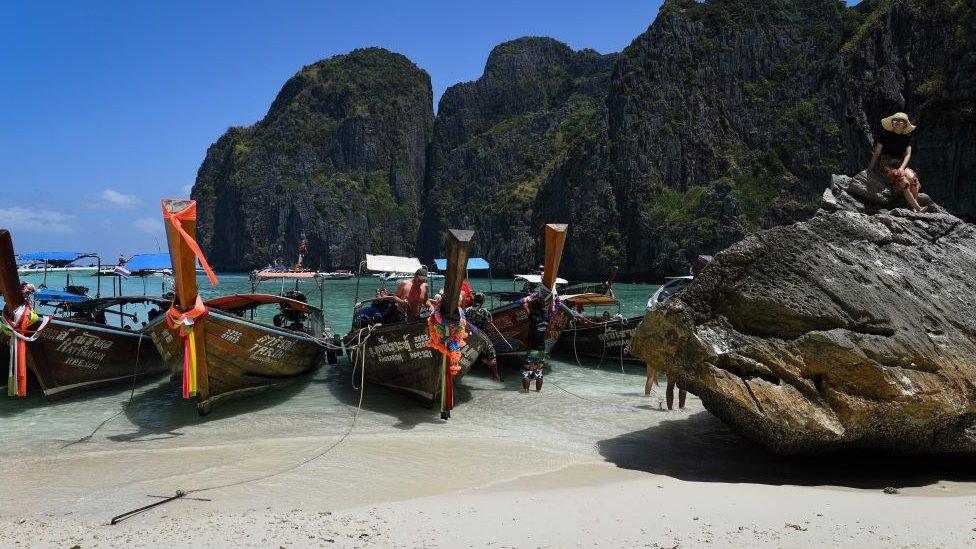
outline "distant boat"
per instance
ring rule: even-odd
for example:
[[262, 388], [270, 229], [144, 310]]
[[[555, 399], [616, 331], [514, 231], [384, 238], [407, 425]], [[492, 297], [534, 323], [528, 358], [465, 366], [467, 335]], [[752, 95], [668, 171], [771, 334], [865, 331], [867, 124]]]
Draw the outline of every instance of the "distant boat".
[[92, 275], [98, 272], [100, 265], [74, 265], [74, 263], [83, 259], [93, 259], [99, 261], [97, 255], [92, 253], [62, 252], [33, 252], [19, 255], [15, 259], [17, 266], [17, 275], [26, 276], [41, 274], [45, 275], [49, 273], [68, 273], [80, 276]]
[[[163, 299], [145, 296], [90, 298], [75, 287], [69, 287], [69, 291], [42, 289], [32, 295], [35, 302], [55, 310], [48, 323], [30, 326], [28, 330], [38, 330], [36, 340], [24, 342], [23, 349], [26, 353], [24, 377], [14, 382], [15, 387], [7, 387], [16, 394], [25, 395], [27, 369], [33, 374], [46, 398], [53, 400], [99, 386], [162, 373], [166, 368], [147, 335], [139, 328], [137, 314], [124, 310], [134, 305], [150, 306], [157, 314], [168, 304]], [[5, 315], [10, 319], [25, 303], [16, 267], [10, 233], [0, 229], [0, 289], [5, 299]], [[109, 317], [118, 318], [118, 326], [108, 321]], [[9, 347], [9, 337], [4, 350]]]
[[352, 271], [340, 269], [327, 273], [325, 273], [327, 279], [332, 279], [341, 280], [352, 279], [355, 275]]
[[[256, 293], [221, 296], [203, 303], [199, 295], [195, 267], [198, 255], [213, 284], [217, 280], [196, 245], [196, 202], [191, 200], [163, 200], [162, 205], [172, 263], [176, 298], [169, 312], [148, 327], [154, 343], [174, 374], [180, 374], [183, 382], [183, 397], [195, 399], [200, 414], [205, 414], [221, 402], [280, 386], [314, 370], [325, 354], [325, 328], [323, 311], [298, 298]], [[272, 325], [255, 319], [254, 310], [263, 306], [275, 307], [278, 312]]]
[[[413, 278], [415, 275], [415, 271], [411, 272], [399, 271], [395, 271], [391, 272], [386, 272], [375, 275], [382, 280], [387, 281], [400, 280]], [[436, 279], [443, 279], [446, 277], [441, 274], [433, 272], [428, 272], [427, 278], [431, 280]]]

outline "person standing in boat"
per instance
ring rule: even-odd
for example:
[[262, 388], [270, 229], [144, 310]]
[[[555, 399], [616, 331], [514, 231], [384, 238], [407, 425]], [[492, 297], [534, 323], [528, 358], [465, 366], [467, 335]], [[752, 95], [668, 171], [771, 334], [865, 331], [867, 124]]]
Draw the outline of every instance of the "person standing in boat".
[[421, 307], [427, 303], [428, 298], [427, 271], [423, 266], [415, 272], [413, 278], [401, 281], [395, 290], [394, 298], [400, 308], [406, 312], [408, 319], [419, 318]]
[[923, 211], [918, 202], [920, 184], [917, 174], [908, 167], [912, 154], [912, 140], [910, 134], [916, 129], [906, 114], [899, 112], [881, 120], [882, 129], [877, 137], [872, 157], [867, 172], [873, 171], [876, 165], [880, 165], [880, 173], [893, 187], [897, 191], [902, 193], [913, 211], [918, 212]]

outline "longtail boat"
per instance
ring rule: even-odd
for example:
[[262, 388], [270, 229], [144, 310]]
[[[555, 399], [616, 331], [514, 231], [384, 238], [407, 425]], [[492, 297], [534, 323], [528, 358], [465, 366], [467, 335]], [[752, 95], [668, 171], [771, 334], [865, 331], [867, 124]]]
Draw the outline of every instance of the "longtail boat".
[[[567, 224], [546, 224], [545, 229], [545, 248], [544, 271], [541, 275], [537, 275], [539, 284], [533, 293], [547, 301], [550, 313], [546, 336], [546, 348], [550, 349], [555, 344], [571, 314], [563, 306], [556, 290], [557, 281], [561, 281], [557, 275], [568, 228]], [[530, 327], [529, 315], [523, 306], [522, 299], [518, 300], [490, 309], [490, 320], [477, 326], [490, 340], [498, 357], [522, 357], [527, 352]], [[528, 283], [537, 279], [523, 275]]]
[[[24, 295], [18, 273], [10, 233], [0, 229], [0, 286], [4, 299], [2, 327], [8, 372], [8, 396], [26, 396], [28, 385], [28, 372], [33, 375], [46, 398], [54, 400], [97, 387], [163, 373], [165, 368], [160, 356], [144, 331], [123, 325], [126, 319], [137, 320], [136, 315], [124, 311], [125, 306], [144, 305], [159, 314], [168, 302], [161, 299], [145, 296], [97, 298], [93, 299], [70, 292], [51, 291], [39, 292], [33, 298], [55, 306], [54, 315], [39, 315]], [[118, 327], [107, 321], [113, 314], [119, 319]]]
[[[199, 295], [195, 268], [197, 258], [213, 285], [217, 279], [196, 242], [196, 202], [191, 200], [162, 200], [162, 208], [173, 269], [175, 298], [164, 318], [150, 324], [148, 330], [156, 346], [173, 373], [182, 377], [182, 397], [195, 400], [202, 416], [221, 402], [280, 386], [315, 369], [324, 355], [324, 316], [321, 310], [299, 299], [259, 293], [227, 295], [204, 302]], [[254, 311], [263, 306], [273, 307], [278, 312], [271, 323], [261, 320], [262, 316]]]
[[562, 301], [567, 307], [580, 313], [572, 316], [554, 347], [552, 352], [577, 358], [581, 357], [596, 358], [604, 360], [631, 362], [643, 362], [642, 360], [624, 352], [643, 318], [639, 316], [625, 318], [618, 314], [611, 315], [606, 309], [603, 315], [585, 315], [585, 309], [600, 307], [619, 307], [620, 303], [612, 294], [592, 293], [562, 295]]
[[[448, 262], [443, 296], [438, 310], [432, 311], [430, 317], [396, 321], [395, 315], [390, 321], [359, 326], [355, 324], [344, 340], [350, 351], [350, 360], [356, 370], [367, 382], [411, 393], [420, 397], [428, 404], [441, 403], [441, 417], [447, 419], [453, 406], [453, 387], [469, 370], [489, 341], [482, 337], [467, 337], [466, 322], [458, 311], [460, 293], [473, 231], [449, 230], [447, 237]], [[392, 312], [395, 306], [388, 295], [356, 303], [354, 320], [365, 307], [376, 307]], [[445, 349], [453, 346], [444, 339], [463, 331], [459, 336], [463, 343], [445, 353]], [[384, 260], [371, 264], [368, 255], [366, 265], [369, 270], [381, 270], [390, 259], [386, 255]], [[454, 372], [448, 371], [453, 366]]]

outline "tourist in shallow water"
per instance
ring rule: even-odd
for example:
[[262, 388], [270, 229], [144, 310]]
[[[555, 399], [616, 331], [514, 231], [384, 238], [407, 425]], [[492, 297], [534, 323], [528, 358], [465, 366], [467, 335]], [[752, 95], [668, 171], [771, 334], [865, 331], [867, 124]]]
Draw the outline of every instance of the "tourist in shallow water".
[[400, 282], [395, 292], [395, 299], [399, 307], [404, 310], [410, 319], [419, 318], [421, 308], [428, 300], [427, 270], [422, 267], [415, 272], [414, 277]]
[[876, 139], [874, 151], [867, 171], [870, 173], [878, 164], [881, 173], [889, 182], [895, 190], [902, 193], [912, 210], [916, 212], [923, 211], [918, 202], [920, 184], [917, 174], [908, 167], [912, 154], [912, 141], [910, 135], [915, 128], [906, 114], [900, 112], [886, 118], [881, 121], [882, 128]]
[[535, 379], [535, 389], [538, 393], [543, 385], [545, 354], [545, 345], [548, 323], [543, 305], [543, 299], [539, 297], [529, 297], [523, 299], [523, 306], [529, 314], [529, 330], [527, 352], [523, 358], [522, 385], [522, 392], [528, 393], [531, 380]]

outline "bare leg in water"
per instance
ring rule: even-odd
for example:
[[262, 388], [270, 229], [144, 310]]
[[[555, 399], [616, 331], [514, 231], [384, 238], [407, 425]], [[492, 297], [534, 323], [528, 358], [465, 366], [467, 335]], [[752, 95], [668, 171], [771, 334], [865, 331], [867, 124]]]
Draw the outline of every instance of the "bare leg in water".
[[[674, 391], [676, 384], [676, 380], [669, 375], [667, 379], [666, 400], [669, 411], [673, 409]], [[679, 409], [683, 409], [685, 405], [687, 391], [684, 389], [679, 389]]]
[[658, 385], [658, 375], [656, 370], [652, 366], [649, 362], [645, 362], [646, 372], [646, 379], [644, 391], [645, 397], [651, 396], [652, 389], [654, 385]]

